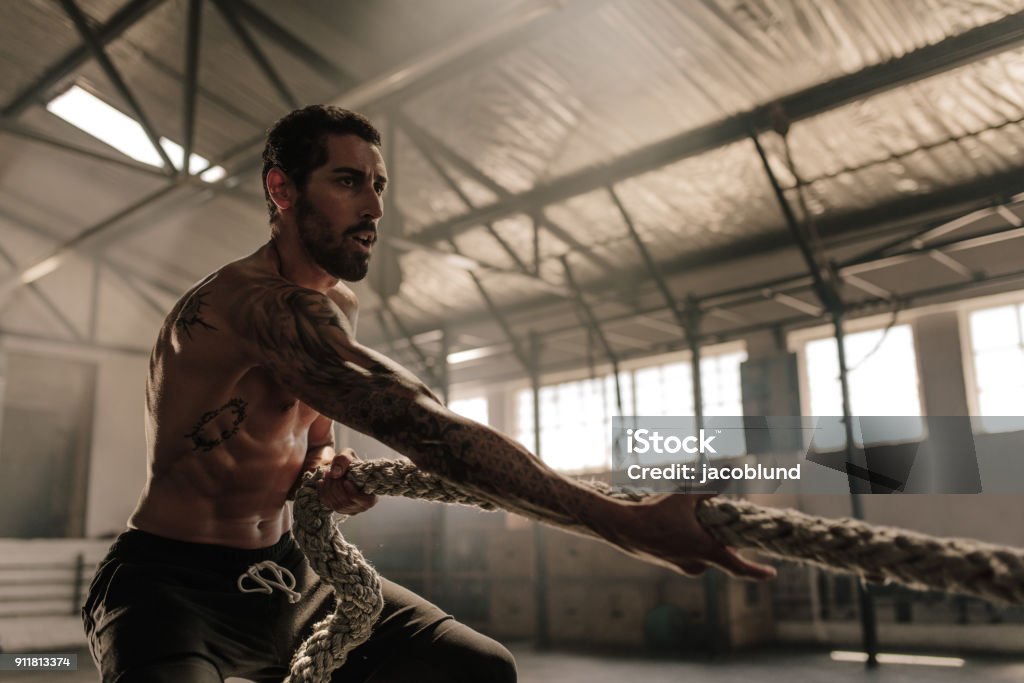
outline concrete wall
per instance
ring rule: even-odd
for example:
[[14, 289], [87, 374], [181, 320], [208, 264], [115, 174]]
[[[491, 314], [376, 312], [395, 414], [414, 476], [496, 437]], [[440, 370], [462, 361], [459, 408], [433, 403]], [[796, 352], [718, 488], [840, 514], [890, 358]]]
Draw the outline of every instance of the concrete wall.
[[144, 484], [146, 475], [146, 449], [144, 429], [144, 391], [148, 362], [143, 356], [107, 355], [99, 360], [96, 392], [95, 419], [92, 443], [92, 459], [89, 474], [89, 492], [86, 519], [86, 535], [92, 537], [116, 534], [125, 528], [125, 522], [132, 511]]
[[[113, 534], [123, 530], [145, 480], [146, 467], [143, 416], [144, 387], [147, 369], [147, 358], [140, 354], [121, 353], [23, 340], [7, 336], [3, 341], [4, 352], [23, 352], [56, 358], [67, 358], [94, 364], [96, 368], [96, 379], [86, 502], [85, 511], [85, 537], [95, 537]], [[16, 425], [6, 425], [7, 429], [15, 429]]]

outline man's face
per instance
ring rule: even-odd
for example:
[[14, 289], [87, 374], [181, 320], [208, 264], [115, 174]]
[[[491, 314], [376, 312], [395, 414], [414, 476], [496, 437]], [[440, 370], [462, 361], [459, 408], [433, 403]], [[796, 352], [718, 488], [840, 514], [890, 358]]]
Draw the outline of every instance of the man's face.
[[387, 181], [384, 163], [379, 148], [355, 135], [329, 135], [326, 143], [328, 152], [327, 163], [313, 171], [304, 190], [300, 190], [296, 203], [296, 221], [301, 241], [313, 260], [331, 276], [348, 281], [358, 281], [366, 276], [370, 257], [377, 238], [377, 225], [383, 214], [382, 194]]

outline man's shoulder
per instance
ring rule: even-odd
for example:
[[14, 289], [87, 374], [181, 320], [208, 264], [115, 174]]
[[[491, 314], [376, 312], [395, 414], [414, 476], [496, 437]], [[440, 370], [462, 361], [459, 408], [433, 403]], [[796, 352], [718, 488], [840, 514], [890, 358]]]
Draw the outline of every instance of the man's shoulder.
[[290, 284], [251, 255], [226, 264], [209, 274], [190, 288], [182, 297], [171, 312], [170, 319], [180, 322], [182, 316], [191, 316], [200, 311], [209, 318], [215, 318], [223, 322], [237, 321], [239, 312], [244, 315], [246, 309], [260, 305], [262, 293]]
[[282, 276], [264, 261], [254, 256], [250, 256], [224, 265], [207, 278], [206, 283], [225, 309], [226, 313], [237, 308], [256, 304], [267, 297], [285, 291], [302, 289]]
[[333, 287], [327, 291], [328, 298], [335, 303], [350, 320], [358, 310], [359, 306], [358, 297], [354, 291], [344, 283], [340, 281]]

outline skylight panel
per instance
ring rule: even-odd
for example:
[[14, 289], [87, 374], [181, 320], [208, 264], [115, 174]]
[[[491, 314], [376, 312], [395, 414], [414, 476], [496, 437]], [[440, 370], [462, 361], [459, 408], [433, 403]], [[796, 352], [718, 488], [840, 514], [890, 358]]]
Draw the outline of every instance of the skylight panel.
[[[65, 92], [51, 100], [46, 106], [48, 111], [135, 160], [148, 165], [163, 168], [165, 164], [149, 140], [141, 124], [137, 121], [78, 86], [74, 85]], [[210, 161], [193, 152], [189, 159], [189, 174], [197, 174], [204, 181], [210, 183], [217, 182], [226, 176], [226, 170], [219, 166], [210, 166]], [[178, 170], [183, 166], [184, 151], [181, 145], [167, 138], [161, 137], [159, 141], [162, 148]]]

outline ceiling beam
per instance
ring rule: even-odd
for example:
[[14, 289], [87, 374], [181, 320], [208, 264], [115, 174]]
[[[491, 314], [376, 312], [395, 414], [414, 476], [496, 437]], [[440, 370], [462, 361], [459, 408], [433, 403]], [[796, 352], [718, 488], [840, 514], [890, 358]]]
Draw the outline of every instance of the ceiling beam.
[[[972, 293], [981, 290], [1024, 282], [1024, 269], [970, 281], [917, 290], [901, 295], [900, 303], [903, 308], [930, 303], [952, 295]], [[744, 338], [754, 333], [770, 330], [790, 330], [824, 323], [818, 316], [801, 314], [712, 332], [704, 332], [699, 335], [700, 345], [715, 344]], [[619, 359], [623, 362], [634, 359], [689, 349], [689, 342], [680, 338], [650, 345], [646, 348], [620, 353]], [[847, 314], [866, 315], [892, 310], [892, 301], [874, 299], [862, 302], [850, 302], [846, 309]], [[580, 334], [579, 324], [557, 328], [538, 335], [539, 341], [546, 343], [555, 338], [571, 334]], [[579, 367], [580, 359], [572, 359], [537, 369], [542, 372], [553, 373]], [[500, 366], [500, 355], [509, 351], [507, 345], [495, 347], [496, 353], [490, 355], [492, 365]], [[637, 314], [629, 313], [601, 320], [603, 324], [620, 320], [633, 319]], [[501, 381], [504, 376], [491, 377], [489, 381]], [[508, 379], [519, 376], [510, 371]]]
[[277, 93], [280, 100], [291, 109], [299, 108], [299, 101], [292, 92], [259, 45], [237, 15], [234, 6], [224, 0], [213, 0], [214, 4], [220, 12], [225, 21], [243, 47]]
[[[373, 77], [346, 91], [343, 97], [372, 98], [390, 96], [403, 91], [420, 79], [460, 63], [464, 65], [479, 64], [479, 50], [493, 50], [494, 44], [483, 44], [468, 31], [461, 42], [435, 47], [400, 67], [380, 76]], [[166, 186], [101, 222], [89, 227], [63, 244], [49, 257], [0, 282], [0, 299], [34, 278], [35, 270], [46, 264], [49, 272], [60, 267], [66, 256], [92, 242], [131, 215], [179, 188], [191, 186], [183, 175]], [[519, 6], [499, 23], [488, 27], [487, 35], [494, 37], [535, 25], [536, 20], [554, 10], [559, 3], [550, 0], [532, 0]], [[330, 63], [296, 38], [285, 39], [286, 32], [267, 18], [258, 18], [259, 12], [248, 5], [246, 18], [273, 39], [308, 64], [319, 64], [321, 68]], [[229, 159], [245, 159], [252, 148], [263, 143], [264, 134], [255, 137], [240, 144], [209, 166], [226, 165]], [[83, 32], [83, 37], [92, 36], [92, 46], [85, 48], [83, 57], [70, 68], [69, 73], [82, 64], [95, 49], [106, 44], [100, 36], [105, 27], [94, 31]], [[71, 0], [59, 0], [69, 11], [76, 7]], [[257, 157], [241, 164], [242, 168], [261, 161]], [[343, 80], [347, 75], [338, 67], [331, 68]], [[108, 43], [114, 37], [108, 29], [103, 35]], [[212, 185], [209, 197], [220, 191], [218, 185]], [[573, 5], [577, 8], [591, 4], [577, 0]], [[562, 16], [572, 16], [573, 12], [562, 9]], [[123, 31], [129, 25], [123, 22], [116, 27]], [[226, 188], [231, 189], [230, 183], [222, 183]], [[247, 4], [240, 2], [239, 8]]]
[[[415, 58], [388, 69], [383, 73], [367, 80], [335, 98], [331, 104], [351, 108], [364, 108], [373, 104], [393, 105], [408, 98], [411, 88], [450, 78], [454, 72], [477, 67], [488, 59], [485, 55], [500, 55], [515, 46], [520, 46], [535, 33], [537, 21], [549, 15], [570, 14], [564, 3], [553, 0], [524, 0], [500, 15], [489, 18], [472, 29], [451, 37]], [[599, 4], [585, 0], [577, 0], [569, 3], [578, 12], [580, 7]]]
[[[375, 107], [387, 111], [395, 111], [400, 103], [429, 87], [496, 58], [510, 50], [560, 27], [565, 26], [602, 5], [607, 0], [524, 0], [504, 15], [472, 28], [440, 45], [435, 45], [401, 64], [361, 81], [295, 37], [280, 44], [302, 62], [345, 89], [330, 103], [352, 109], [364, 109]], [[261, 29], [274, 23], [265, 15], [257, 20], [257, 10], [243, 0], [237, 0], [248, 21], [261, 21], [256, 26]], [[246, 155], [231, 174], [235, 178], [250, 171], [261, 163], [260, 155]], [[245, 147], [246, 153], [254, 144], [263, 142], [261, 137]], [[268, 32], [268, 37], [277, 41], [277, 36]], [[276, 30], [285, 31], [278, 25]]]
[[[38, 302], [51, 313], [51, 314], [70, 335], [75, 341], [83, 341], [83, 336], [74, 325], [52, 299], [34, 283], [30, 283], [27, 288], [29, 292], [35, 296]], [[16, 262], [6, 249], [0, 246], [0, 259], [10, 267], [17, 268]], [[0, 304], [0, 317], [3, 317], [4, 310], [5, 304]]]
[[[153, 275], [151, 271], [135, 263], [140, 259], [135, 259], [130, 263], [120, 263], [112, 260], [109, 254], [98, 254], [87, 249], [82, 252], [98, 264], [119, 269], [146, 283], [155, 289], [177, 300], [195, 281], [195, 277], [181, 278], [174, 284], [170, 284]], [[35, 223], [31, 223], [20, 217], [14, 215], [4, 209], [0, 209], [0, 218], [33, 235], [58, 244], [65, 238], [55, 230]]]
[[125, 156], [114, 156], [100, 152], [56, 138], [13, 121], [0, 119], [0, 131], [25, 140], [49, 146], [56, 149], [90, 159], [132, 170], [138, 173], [155, 177], [166, 178], [168, 174], [158, 169], [135, 161]]
[[183, 126], [183, 163], [179, 173], [185, 176], [190, 175], [190, 161], [194, 145], [196, 122], [196, 98], [198, 85], [199, 55], [201, 40], [202, 0], [188, 0], [185, 57], [185, 72], [182, 79], [183, 97], [183, 109], [182, 114]]
[[104, 46], [97, 38], [84, 13], [73, 0], [58, 0], [92, 54], [123, 101], [129, 106], [157, 154], [166, 166], [168, 174], [176, 173], [175, 167], [160, 142], [158, 133], [118, 70], [104, 50]]
[[230, 5], [242, 18], [269, 39], [297, 59], [311, 68], [322, 78], [340, 88], [353, 86], [358, 82], [352, 75], [323, 56], [295, 35], [246, 0], [231, 0]]
[[661, 295], [665, 306], [673, 316], [680, 328], [680, 332], [685, 331], [687, 327], [686, 317], [680, 309], [660, 270], [643, 240], [636, 228], [632, 218], [613, 187], [609, 186], [607, 190], [620, 215], [637, 250], [641, 256], [646, 272], [646, 276], [654, 283]]
[[145, 357], [150, 355], [150, 349], [117, 344], [101, 343], [84, 340], [80, 341], [53, 337], [45, 335], [4, 328], [0, 327], [0, 341], [7, 339], [33, 343], [33, 348], [37, 348], [40, 343], [97, 351], [111, 352]]
[[[925, 194], [898, 198], [873, 207], [839, 215], [819, 217], [817, 223], [819, 234], [828, 242], [843, 239], [860, 241], [920, 229], [922, 225], [952, 220], [970, 211], [1005, 203], [1023, 190], [1018, 169]], [[706, 268], [717, 267], [752, 257], [793, 248], [792, 236], [787, 230], [751, 236], [742, 241], [683, 256], [659, 265], [660, 273], [667, 279], [675, 276], [695, 274]], [[637, 283], [651, 284], [646, 267], [637, 267], [613, 279], [605, 279], [591, 284], [587, 290], [594, 296], [606, 295], [618, 288], [627, 287], [639, 294]], [[504, 314], [512, 317], [523, 314], [532, 314], [545, 307], [557, 306], [561, 302], [560, 297], [541, 296], [503, 307]], [[488, 322], [491, 318], [485, 311], [445, 322], [453, 329]], [[437, 329], [438, 321], [433, 321], [415, 329], [413, 333], [422, 333]], [[702, 302], [712, 297], [714, 293], [697, 294]]]
[[[49, 90], [88, 61], [91, 56], [89, 45], [83, 44], [68, 53], [9, 101], [0, 112], [0, 118], [15, 118], [36, 102], [49, 94]], [[165, 0], [131, 0], [94, 31], [95, 38], [99, 45], [105, 46], [117, 38], [160, 5]]]
[[790, 122], [810, 118], [844, 105], [876, 95], [902, 85], [936, 75], [996, 53], [1024, 45], [1024, 12], [1020, 12], [877, 65], [804, 89], [770, 104], [688, 131], [621, 156], [607, 163], [589, 167], [520, 193], [509, 196], [490, 205], [427, 226], [416, 235], [419, 241], [434, 242], [448, 239], [476, 226], [501, 219], [517, 213], [530, 213], [547, 206], [724, 146], [750, 138], [752, 132], [761, 133], [773, 128], [769, 109], [780, 106]]
[[0, 303], [8, 295], [21, 286], [33, 282], [43, 276], [52, 272], [63, 265], [69, 256], [88, 247], [101, 238], [107, 236], [111, 229], [124, 221], [128, 217], [158, 201], [180, 187], [183, 183], [171, 182], [159, 189], [148, 194], [139, 200], [80, 232], [62, 243], [47, 257], [33, 262], [30, 266], [21, 268], [16, 272], [0, 280]]
[[[808, 238], [808, 225], [799, 222], [774, 171], [757, 134], [752, 134], [751, 138], [784, 218], [786, 226], [799, 250], [813, 281], [813, 289], [819, 301], [829, 312], [836, 313], [842, 310], [842, 300], [835, 284], [832, 271], [828, 270], [823, 247], [818, 251], [813, 249]], [[797, 176], [797, 193], [803, 192]], [[788, 143], [783, 133], [783, 141], [786, 146], [788, 159]], [[789, 170], [796, 176], [795, 167]], [[809, 217], [805, 210], [804, 217]]]

